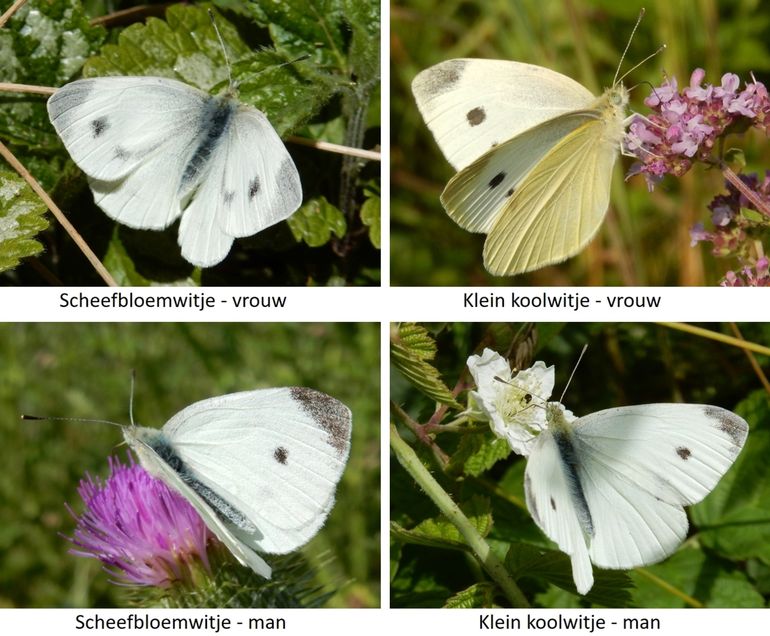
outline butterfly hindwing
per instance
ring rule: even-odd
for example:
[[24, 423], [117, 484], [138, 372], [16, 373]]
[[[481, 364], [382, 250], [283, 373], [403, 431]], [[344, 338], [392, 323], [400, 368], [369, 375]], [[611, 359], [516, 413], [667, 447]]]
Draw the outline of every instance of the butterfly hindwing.
[[302, 204], [302, 191], [298, 172], [288, 152], [275, 131], [262, 113], [248, 106], [239, 105], [230, 124], [231, 128], [209, 158], [208, 167], [184, 212], [180, 226], [179, 241], [183, 255], [189, 262], [206, 267], [221, 261], [228, 252], [234, 238], [252, 235], [287, 218]]
[[575, 497], [575, 483], [571, 480], [553, 434], [549, 429], [539, 434], [534, 447], [528, 458], [525, 473], [525, 491], [527, 507], [536, 523], [546, 535], [558, 545], [559, 549], [570, 556], [575, 584], [580, 593], [586, 593], [593, 586], [593, 573], [588, 548], [590, 521], [585, 518], [585, 510], [580, 510], [581, 503]]
[[484, 248], [484, 263], [489, 272], [496, 275], [514, 275], [560, 262], [580, 251], [593, 237], [599, 228], [608, 208], [613, 167], [617, 156], [616, 137], [605, 134], [606, 120], [596, 117], [575, 129], [550, 150], [529, 173], [505, 204], [489, 233]]
[[450, 180], [441, 196], [441, 201], [450, 217], [464, 229], [474, 232], [489, 233], [499, 219], [517, 188], [538, 163], [560, 140], [580, 126], [596, 118], [590, 112], [580, 111], [560, 116], [525, 131], [487, 152], [469, 166], [460, 171]]

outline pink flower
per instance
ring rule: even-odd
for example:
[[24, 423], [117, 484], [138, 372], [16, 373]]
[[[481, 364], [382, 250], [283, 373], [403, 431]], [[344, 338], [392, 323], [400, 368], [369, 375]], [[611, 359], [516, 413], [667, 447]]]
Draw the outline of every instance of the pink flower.
[[160, 481], [152, 477], [129, 456], [129, 465], [124, 465], [116, 458], [109, 458], [110, 475], [104, 482], [88, 475], [80, 483], [78, 492], [85, 504], [85, 512], [78, 517], [66, 506], [78, 523], [70, 540], [76, 547], [69, 551], [75, 555], [98, 558], [115, 578], [117, 584], [167, 587], [176, 581], [190, 581], [199, 565], [210, 572], [207, 547], [216, 540], [192, 506], [181, 496]]
[[644, 102], [654, 111], [646, 117], [637, 116], [629, 128], [624, 144], [627, 151], [635, 155], [639, 160], [628, 173], [627, 178], [637, 174], [644, 174], [651, 191], [664, 173], [682, 177], [696, 160], [708, 161], [717, 139], [724, 134], [728, 127], [746, 118], [747, 125], [766, 130], [770, 121], [770, 100], [765, 86], [753, 80], [740, 92], [740, 78], [731, 72], [722, 76], [720, 86], [702, 85], [706, 72], [696, 68], [691, 75], [689, 86], [679, 93], [676, 78], [667, 78]]

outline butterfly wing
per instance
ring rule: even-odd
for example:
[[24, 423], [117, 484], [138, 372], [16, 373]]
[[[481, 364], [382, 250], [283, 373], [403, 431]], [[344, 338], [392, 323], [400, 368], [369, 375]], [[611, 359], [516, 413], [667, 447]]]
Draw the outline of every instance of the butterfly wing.
[[192, 404], [175, 415], [161, 430], [182, 462], [201, 483], [242, 515], [245, 523], [225, 524], [240, 541], [261, 552], [284, 553], [294, 550], [312, 538], [323, 524], [333, 504], [335, 489], [344, 469], [349, 451], [351, 424], [351, 411], [337, 400], [314, 390], [294, 387], [243, 392], [213, 398]]
[[[594, 113], [595, 118], [582, 124], [553, 147], [526, 176], [505, 204], [489, 234], [484, 247], [484, 263], [489, 272], [498, 275], [513, 275], [560, 262], [580, 251], [596, 233], [608, 208], [613, 167], [624, 131], [622, 108], [612, 112], [605, 111], [606, 104], [600, 103]], [[600, 99], [606, 100], [607, 94]]]
[[302, 190], [298, 172], [286, 148], [264, 114], [251, 107], [240, 105], [225, 136], [216, 147], [208, 161], [208, 168], [183, 215], [179, 232], [179, 242], [184, 257], [193, 264], [204, 267], [211, 266], [221, 261], [228, 253], [234, 238], [252, 235], [287, 218], [302, 204]]
[[461, 170], [491, 149], [539, 123], [568, 112], [586, 108], [595, 98], [587, 89], [570, 78], [542, 67], [512, 61], [472, 59], [456, 59], [443, 62], [420, 72], [411, 83], [418, 108], [446, 158], [456, 170]]
[[186, 164], [198, 145], [201, 113], [210, 96], [185, 84], [171, 79], [151, 77], [106, 77], [75, 81], [62, 87], [49, 99], [47, 106], [50, 119], [73, 159], [90, 179], [96, 202], [110, 217], [130, 227], [146, 229], [163, 229], [181, 214], [178, 186]]
[[580, 127], [596, 119], [596, 114], [589, 111], [577, 111], [556, 117], [531, 128], [485, 153], [472, 164], [459, 172], [450, 180], [441, 196], [441, 201], [449, 216], [464, 229], [474, 232], [489, 233], [523, 180], [542, 159], [563, 139]]
[[746, 421], [729, 411], [714, 406], [682, 404], [650, 404], [605, 410], [581, 418], [574, 423], [573, 437], [579, 462], [578, 472], [594, 522], [595, 532], [590, 548], [591, 561], [602, 567], [624, 569], [657, 562], [672, 553], [686, 536], [688, 523], [682, 506], [697, 503], [710, 492], [733, 463], [744, 444], [749, 429]]
[[138, 457], [142, 466], [153, 476], [161, 480], [185, 498], [196, 510], [206, 525], [231, 552], [239, 562], [265, 578], [271, 578], [272, 569], [257, 553], [237, 537], [232, 526], [225, 521], [193, 488], [180, 477], [179, 473], [170, 466], [168, 462], [161, 458], [154, 448], [158, 444], [153, 442], [159, 438], [160, 432], [155, 429], [148, 429], [140, 427], [124, 427], [124, 436], [126, 441]]
[[570, 556], [575, 584], [579, 593], [586, 594], [593, 585], [593, 574], [588, 545], [592, 530], [589, 518], [579, 492], [579, 486], [564, 463], [556, 438], [551, 430], [545, 430], [539, 434], [532, 451], [527, 460], [525, 475], [525, 493], [528, 510], [537, 524], [549, 538], [555, 542], [561, 550]]

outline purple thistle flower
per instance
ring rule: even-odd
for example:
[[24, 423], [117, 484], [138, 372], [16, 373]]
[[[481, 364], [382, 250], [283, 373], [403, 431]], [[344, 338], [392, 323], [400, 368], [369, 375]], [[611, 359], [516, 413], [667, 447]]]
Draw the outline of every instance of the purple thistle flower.
[[665, 173], [679, 177], [686, 173], [696, 160], [709, 162], [716, 141], [731, 125], [756, 126], [767, 133], [770, 120], [770, 101], [766, 87], [754, 80], [739, 92], [740, 80], [737, 75], [729, 73], [723, 75], [719, 86], [701, 85], [706, 72], [697, 68], [691, 75], [689, 87], [680, 92], [675, 78], [669, 78], [644, 101], [654, 111], [647, 117], [637, 116], [630, 125], [625, 141], [625, 149], [639, 158], [626, 177], [644, 173], [650, 191]]
[[123, 465], [117, 458], [109, 457], [110, 475], [104, 482], [87, 474], [80, 483], [78, 491], [87, 509], [79, 517], [67, 506], [77, 523], [73, 536], [68, 538], [77, 548], [69, 551], [74, 555], [98, 558], [116, 579], [116, 583], [124, 585], [148, 585], [166, 587], [177, 581], [191, 581], [198, 565], [202, 564], [207, 572], [211, 571], [206, 546], [216, 540], [193, 507], [180, 495], [172, 490], [161, 481], [152, 477], [129, 456], [129, 465]]

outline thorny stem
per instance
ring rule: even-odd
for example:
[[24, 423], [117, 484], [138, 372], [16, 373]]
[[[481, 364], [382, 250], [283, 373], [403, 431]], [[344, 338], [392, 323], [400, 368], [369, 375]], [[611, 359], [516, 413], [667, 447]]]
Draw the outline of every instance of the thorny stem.
[[391, 423], [390, 434], [390, 445], [399, 462], [449, 521], [456, 527], [479, 562], [489, 575], [498, 585], [513, 607], [529, 607], [529, 603], [503, 564], [494, 553], [489, 545], [458, 506], [424, 466], [413, 450], [398, 434], [395, 425]]

